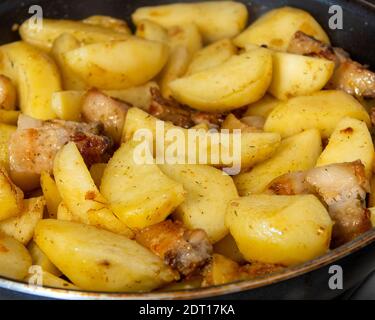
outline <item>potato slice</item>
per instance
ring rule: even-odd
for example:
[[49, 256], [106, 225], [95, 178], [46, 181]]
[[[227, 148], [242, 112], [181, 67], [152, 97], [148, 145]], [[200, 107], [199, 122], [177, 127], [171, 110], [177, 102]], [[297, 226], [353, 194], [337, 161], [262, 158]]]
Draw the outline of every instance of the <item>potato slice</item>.
[[42, 172], [40, 182], [44, 197], [46, 201], [46, 204], [49, 218], [56, 218], [57, 214], [57, 210], [60, 203], [61, 203], [62, 199], [58, 190], [56, 184], [54, 180], [48, 172]]
[[41, 120], [51, 119], [56, 117], [51, 107], [51, 96], [53, 92], [61, 90], [61, 83], [59, 71], [53, 60], [46, 54], [34, 47], [26, 43], [20, 41], [5, 45], [0, 47], [0, 73], [5, 75], [12, 79], [16, 86], [18, 92], [19, 106], [22, 112], [27, 115]]
[[169, 48], [164, 44], [157, 42], [145, 40], [133, 37], [123, 41], [104, 42], [85, 46], [65, 53], [64, 58], [67, 65], [81, 78], [86, 82], [88, 86], [100, 89], [123, 89], [144, 84], [156, 76], [161, 70], [167, 61]]
[[64, 146], [55, 157], [53, 170], [57, 188], [64, 202], [73, 215], [73, 220], [84, 223], [96, 226], [121, 234], [131, 237], [133, 234], [129, 228], [119, 220], [116, 217], [110, 209], [106, 200], [101, 194], [93, 181], [81, 155], [75, 144], [72, 142]]
[[240, 280], [241, 280], [241, 275], [240, 268], [239, 264], [232, 260], [222, 255], [218, 254], [213, 254], [211, 262], [209, 266], [206, 270], [204, 280], [203, 282], [204, 286], [216, 286], [225, 284]]
[[[236, 169], [240, 165], [240, 169], [244, 170], [270, 157], [279, 145], [280, 141], [280, 135], [272, 133], [259, 133], [247, 132], [241, 133], [240, 148], [236, 148], [239, 137], [229, 133], [222, 133], [223, 141], [228, 140], [229, 149], [222, 143], [221, 148], [217, 148], [218, 143], [215, 140], [205, 129], [201, 129], [198, 133], [203, 133], [195, 140], [198, 147], [191, 146], [184, 149], [181, 158], [185, 163], [189, 163], [189, 158], [195, 160], [193, 163], [205, 164]], [[143, 111], [136, 108], [130, 108], [128, 111], [123, 134], [123, 141], [129, 141], [140, 130], [146, 129], [152, 136], [156, 143], [156, 128], [158, 124], [165, 127], [164, 136], [164, 150], [160, 142], [155, 144], [154, 153], [160, 155], [166, 159], [168, 155], [166, 152], [173, 151], [173, 140], [167, 139], [168, 132], [181, 132], [181, 136], [185, 137], [186, 141], [186, 146], [189, 146], [189, 135], [194, 135], [198, 132], [171, 125], [171, 123], [163, 122]], [[199, 162], [198, 160], [206, 157], [206, 161]], [[228, 158], [227, 155], [233, 155], [232, 159]], [[235, 147], [239, 154], [236, 154]]]
[[283, 140], [273, 157], [255, 166], [250, 172], [244, 173], [234, 177], [234, 181], [238, 190], [240, 195], [243, 196], [262, 193], [267, 188], [268, 184], [276, 178], [284, 174], [295, 171], [301, 171], [310, 169], [314, 167], [322, 151], [322, 146], [320, 134], [317, 129], [311, 129]]
[[14, 126], [9, 125], [0, 123], [0, 166], [2, 166], [7, 170], [9, 170], [9, 152], [8, 150], [9, 146], [9, 142], [13, 133], [18, 129]]
[[237, 50], [233, 43], [228, 39], [223, 39], [212, 44], [204, 48], [197, 52], [190, 64], [188, 70], [186, 74], [189, 75], [215, 67], [220, 65], [229, 60], [232, 56], [236, 54]]
[[327, 138], [331, 135], [339, 121], [345, 117], [350, 117], [364, 121], [369, 127], [370, 123], [370, 118], [364, 107], [353, 97], [341, 91], [329, 90], [315, 93], [311, 95], [293, 98], [288, 101], [277, 106], [271, 113], [267, 119], [264, 130], [270, 132], [276, 132], [280, 133], [282, 137], [287, 137], [296, 134], [305, 130], [314, 128], [319, 129], [322, 138]]
[[189, 229], [202, 229], [206, 232], [211, 243], [217, 242], [223, 238], [228, 234], [228, 229], [225, 225], [225, 218], [226, 208], [230, 200], [237, 198], [238, 194], [235, 186], [231, 177], [224, 175], [222, 171], [212, 167], [204, 165], [173, 165], [163, 164], [158, 166], [164, 173], [172, 179], [182, 184], [187, 193], [185, 201], [181, 205], [177, 207], [175, 217], [183, 222]]
[[72, 213], [67, 207], [64, 202], [61, 202], [58, 207], [57, 214], [57, 218], [58, 220], [69, 221], [77, 221]]
[[157, 23], [150, 20], [144, 19], [146, 20], [140, 20], [137, 25], [136, 34], [136, 36], [147, 40], [161, 42], [167, 44], [169, 39], [168, 35], [168, 31], [163, 27]]
[[275, 52], [273, 55], [273, 76], [271, 84], [268, 91], [275, 97], [280, 100], [286, 100], [292, 97], [307, 95], [311, 94], [320, 90], [325, 86], [333, 74], [335, 67], [334, 62], [325, 59], [280, 52]]
[[57, 269], [57, 268], [49, 259], [33, 240], [28, 246], [27, 249], [28, 249], [32, 259], [32, 264], [40, 266], [42, 269], [50, 274], [54, 275], [58, 277], [62, 275], [61, 271]]
[[244, 117], [253, 116], [259, 116], [264, 118], [265, 119], [267, 118], [269, 114], [273, 111], [280, 102], [279, 100], [268, 94], [266, 94], [262, 99], [250, 105], [244, 115]]
[[26, 42], [41, 49], [46, 50], [51, 49], [54, 40], [65, 33], [72, 35], [79, 41], [85, 44], [90, 44], [100, 42], [116, 40], [124, 40], [130, 37], [127, 32], [123, 32], [114, 31], [113, 29], [97, 25], [81, 22], [80, 21], [47, 19], [43, 18], [43, 28], [35, 28], [34, 24], [27, 20], [22, 24], [19, 30], [21, 38]]
[[200, 33], [197, 27], [194, 23], [186, 23], [184, 24], [180, 24], [167, 28], [168, 38], [168, 44], [172, 51], [177, 48], [182, 46], [186, 48], [188, 52], [191, 59], [202, 47], [202, 38]]
[[179, 205], [183, 202], [185, 193], [182, 184], [176, 182], [164, 175], [155, 163], [136, 163], [143, 160], [136, 158], [139, 143], [134, 141], [130, 141], [121, 146], [116, 152], [109, 162], [104, 172], [100, 189], [103, 195], [109, 202], [112, 210], [120, 220], [131, 228], [140, 229], [161, 222]]
[[36, 229], [35, 241], [38, 245], [54, 264], [76, 285], [85, 290], [112, 292], [131, 292], [152, 290], [176, 279], [176, 275], [163, 261], [136, 242], [125, 237], [95, 227], [77, 223], [49, 219], [40, 221]]
[[[59, 119], [73, 121], [80, 121], [83, 99], [87, 91], [79, 90], [70, 90], [66, 91], [53, 92], [52, 96], [52, 108]], [[133, 87], [121, 90], [107, 90], [103, 91], [106, 95], [129, 103], [138, 108], [148, 110], [151, 104], [152, 98], [150, 88], [159, 88], [156, 82], [149, 82], [146, 84], [141, 86]], [[0, 118], [1, 116], [1, 110], [0, 112]]]
[[27, 275], [32, 263], [32, 260], [29, 253], [25, 247], [19, 242], [13, 238], [0, 233], [0, 275], [4, 277], [16, 280], [23, 280]]
[[130, 35], [131, 35], [131, 31], [125, 20], [115, 18], [110, 16], [100, 15], [94, 15], [86, 18], [82, 20], [82, 22], [91, 25], [98, 26], [111, 29], [116, 32], [123, 33]]
[[7, 219], [0, 222], [0, 232], [9, 236], [11, 236], [23, 244], [27, 245], [33, 237], [35, 228], [39, 220], [43, 219], [43, 214], [45, 203], [44, 197], [38, 197], [24, 200], [24, 209], [19, 216], [12, 217]]
[[261, 195], [254, 195], [231, 201], [227, 209], [226, 223], [240, 250], [246, 260], [289, 266], [305, 262], [323, 254], [328, 251], [331, 237], [332, 222], [328, 213], [322, 203], [314, 195], [281, 196]]
[[62, 81], [62, 85], [64, 90], [83, 90], [88, 87], [84, 80], [74, 73], [72, 69], [66, 62], [64, 58], [65, 53], [75, 49], [80, 48], [81, 44], [74, 36], [68, 33], [64, 33], [60, 36], [53, 42], [51, 50], [51, 54], [58, 66], [61, 74]]
[[221, 112], [233, 110], [261, 99], [267, 90], [272, 78], [272, 57], [270, 51], [263, 49], [259, 49], [236, 56], [232, 56], [229, 60], [220, 65], [174, 81], [170, 83], [170, 88], [175, 99], [198, 110], [212, 112]]
[[179, 46], [172, 51], [167, 64], [160, 75], [160, 79], [159, 82], [162, 96], [167, 99], [172, 97], [172, 93], [168, 85], [173, 81], [184, 76], [191, 60], [191, 56], [188, 51], [188, 49], [184, 46]]
[[16, 216], [20, 214], [24, 207], [23, 200], [23, 192], [16, 186], [13, 183], [10, 179], [6, 170], [2, 167], [0, 167], [0, 221]]
[[243, 32], [234, 39], [234, 44], [240, 47], [246, 47], [247, 44], [264, 45], [272, 49], [286, 51], [289, 45], [291, 39], [297, 31], [301, 31], [326, 43], [329, 43], [329, 39], [326, 33], [318, 23], [308, 12], [298, 9], [290, 7], [284, 7], [269, 11], [252, 24]]
[[0, 110], [15, 110], [16, 106], [17, 94], [15, 86], [9, 78], [5, 76], [0, 74]]
[[187, 23], [195, 23], [198, 27], [202, 35], [205, 42], [213, 42], [225, 38], [230, 38], [236, 35], [243, 30], [247, 22], [248, 14], [246, 6], [241, 3], [229, 1], [211, 1], [209, 2], [187, 3], [172, 4], [149, 7], [142, 7], [136, 10], [132, 16], [133, 21], [137, 26], [142, 20], [147, 19], [158, 23], [164, 27], [170, 27]]
[[[51, 273], [46, 271], [42, 271], [40, 275], [41, 277], [41, 284], [43, 287], [54, 288], [70, 290], [80, 290], [80, 288], [65, 280], [60, 278], [57, 276]], [[31, 273], [26, 277], [25, 281], [31, 285], [39, 285], [38, 280], [38, 279], [33, 277], [36, 276]]]
[[222, 255], [238, 263], [242, 263], [245, 262], [244, 258], [240, 251], [239, 250], [237, 245], [231, 234], [228, 234], [228, 235], [214, 245], [214, 253]]
[[328, 144], [323, 152], [320, 156], [317, 162], [317, 166], [323, 166], [336, 163], [352, 162], [360, 159], [365, 167], [367, 177], [370, 178], [372, 174], [373, 163], [374, 159], [374, 147], [371, 135], [365, 123], [359, 120], [351, 118], [344, 118], [338, 123], [336, 128], [329, 140]]

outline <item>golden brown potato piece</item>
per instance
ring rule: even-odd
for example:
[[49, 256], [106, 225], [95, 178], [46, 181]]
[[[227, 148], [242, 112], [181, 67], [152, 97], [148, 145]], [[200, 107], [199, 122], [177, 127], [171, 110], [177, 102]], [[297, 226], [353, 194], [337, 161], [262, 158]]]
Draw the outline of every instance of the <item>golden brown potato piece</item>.
[[41, 175], [41, 179], [40, 182], [44, 197], [46, 201], [46, 204], [49, 218], [56, 218], [57, 216], [57, 211], [58, 207], [62, 200], [62, 199], [58, 190], [56, 184], [54, 180], [51, 176], [50, 173], [44, 171]]
[[96, 26], [100, 26], [106, 28], [112, 29], [114, 31], [131, 35], [131, 31], [129, 27], [126, 22], [126, 21], [109, 16], [101, 15], [94, 15], [86, 18], [81, 21], [85, 23]]
[[54, 264], [76, 285], [85, 290], [112, 292], [129, 292], [150, 291], [178, 279], [177, 274], [164, 264], [162, 260], [151, 252], [136, 242], [125, 237], [91, 226], [78, 223], [48, 219], [39, 222], [35, 232], [35, 242]]

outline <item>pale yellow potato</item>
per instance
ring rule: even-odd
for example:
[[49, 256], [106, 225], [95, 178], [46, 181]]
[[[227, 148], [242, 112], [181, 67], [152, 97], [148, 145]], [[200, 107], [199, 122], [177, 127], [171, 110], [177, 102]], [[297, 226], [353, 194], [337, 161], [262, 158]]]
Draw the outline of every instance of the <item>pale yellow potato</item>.
[[180, 78], [185, 74], [191, 59], [191, 56], [188, 51], [187, 47], [183, 46], [179, 46], [174, 48], [170, 55], [168, 62], [164, 68], [160, 75], [159, 82], [162, 95], [167, 99], [171, 97], [172, 93], [168, 85], [173, 81]]
[[0, 165], [4, 167], [7, 170], [9, 170], [9, 150], [8, 152], [9, 146], [9, 142], [13, 133], [17, 130], [16, 126], [4, 124], [0, 123]]
[[116, 32], [123, 33], [131, 35], [131, 31], [125, 20], [115, 18], [110, 16], [100, 15], [94, 15], [86, 18], [82, 20], [82, 22], [91, 25], [98, 26], [111, 29]]
[[72, 213], [67, 207], [64, 203], [65, 202], [61, 202], [58, 207], [57, 214], [57, 219], [60, 220], [66, 221], [70, 221], [74, 222], [76, 220], [73, 214]]
[[140, 20], [137, 25], [136, 34], [135, 33], [136, 36], [147, 40], [160, 42], [165, 43], [167, 44], [169, 39], [168, 32], [166, 29], [157, 23], [150, 20], [144, 19], [146, 20]]
[[371, 178], [374, 159], [374, 147], [371, 135], [365, 122], [351, 118], [343, 118], [337, 125], [329, 140], [328, 144], [319, 158], [317, 162], [317, 166], [323, 166], [336, 163], [352, 162], [353, 161], [360, 160], [365, 167], [367, 177]]
[[272, 79], [272, 55], [267, 49], [260, 49], [248, 52], [237, 56], [233, 56], [221, 65], [172, 81], [169, 86], [175, 99], [180, 102], [198, 110], [212, 112], [221, 112], [233, 110], [259, 100], [263, 97]]
[[186, 47], [191, 58], [195, 54], [202, 48], [202, 38], [200, 33], [197, 27], [194, 23], [188, 23], [184, 24], [180, 24], [167, 28], [168, 38], [168, 44], [173, 51], [176, 48], [181, 46]]
[[189, 65], [186, 75], [191, 75], [195, 73], [215, 67], [225, 62], [229, 59], [236, 54], [237, 50], [230, 39], [223, 39], [205, 47], [196, 53], [193, 59]]
[[327, 252], [331, 238], [332, 222], [328, 213], [322, 203], [313, 195], [282, 196], [264, 195], [253, 195], [233, 200], [228, 206], [226, 218], [226, 223], [241, 252], [247, 261], [254, 261], [287, 266], [299, 264], [315, 258]]
[[43, 271], [48, 272], [48, 273], [58, 277], [62, 275], [61, 271], [57, 269], [57, 268], [49, 259], [33, 240], [28, 246], [27, 248], [31, 256], [32, 260], [32, 264], [40, 266], [43, 270]]
[[51, 119], [56, 117], [51, 107], [51, 96], [53, 92], [61, 90], [61, 84], [60, 75], [57, 67], [53, 60], [46, 54], [34, 47], [24, 42], [20, 41], [5, 45], [0, 47], [0, 74], [4, 74], [12, 79], [17, 88], [19, 105], [22, 112], [27, 115], [41, 120]]
[[85, 290], [113, 292], [126, 292], [149, 291], [177, 279], [176, 274], [158, 257], [134, 241], [122, 236], [92, 226], [71, 222], [48, 219], [39, 222], [35, 234], [35, 241], [52, 262], [77, 286]]
[[317, 129], [311, 129], [282, 140], [281, 144], [273, 156], [269, 159], [255, 166], [250, 172], [242, 173], [234, 177], [234, 181], [241, 197], [253, 194], [259, 194], [265, 191], [269, 183], [278, 177], [284, 174], [295, 171], [303, 171], [315, 167], [318, 158], [322, 151], [322, 146], [320, 134]]
[[215, 253], [222, 255], [238, 263], [242, 263], [245, 262], [244, 258], [240, 251], [239, 250], [237, 245], [231, 234], [229, 234], [221, 240], [219, 242], [215, 243], [213, 248]]
[[0, 167], [0, 221], [4, 221], [6, 219], [19, 215], [22, 211], [24, 207], [23, 198], [23, 192], [16, 186], [13, 183], [10, 179], [7, 172], [4, 167]]
[[9, 78], [5, 76], [0, 74], [0, 110], [15, 110], [16, 108], [17, 94], [15, 86]]
[[32, 260], [29, 253], [22, 243], [9, 236], [0, 233], [0, 276], [16, 280], [23, 280], [27, 275], [30, 268], [32, 264]]
[[59, 151], [55, 158], [53, 171], [57, 187], [62, 199], [73, 216], [71, 220], [100, 227], [111, 231], [131, 237], [133, 234], [130, 229], [117, 218], [110, 209], [106, 199], [101, 195], [90, 174], [79, 151], [74, 143], [70, 142]]
[[231, 113], [225, 118], [225, 119], [221, 125], [221, 129], [227, 129], [231, 132], [232, 132], [236, 129], [242, 130], [240, 131], [242, 132], [260, 132], [260, 130], [251, 126], [250, 126], [241, 120]]
[[116, 89], [123, 89], [144, 84], [156, 76], [162, 69], [167, 61], [169, 51], [167, 45], [157, 42], [145, 40], [133, 37], [123, 41], [114, 41], [98, 43], [89, 45], [73, 50], [67, 52], [63, 55], [66, 63], [73, 71], [77, 75], [85, 81], [89, 87], [94, 87], [105, 90]]
[[0, 123], [2, 124], [6, 124], [14, 126], [17, 125], [19, 114], [20, 116], [20, 111], [16, 110], [1, 110], [0, 108]]
[[276, 107], [280, 102], [279, 100], [268, 94], [266, 94], [262, 99], [250, 105], [244, 115], [244, 117], [253, 116], [258, 116], [262, 117], [266, 119], [268, 116]]
[[121, 146], [115, 153], [109, 162], [103, 174], [100, 190], [103, 195], [108, 201], [112, 210], [120, 220], [132, 229], [140, 229], [163, 221], [185, 200], [185, 192], [182, 184], [174, 181], [166, 176], [158, 167], [154, 162], [150, 153], [150, 162], [145, 163], [138, 152], [139, 142], [129, 141]]
[[64, 90], [83, 90], [88, 87], [84, 80], [74, 73], [71, 67], [65, 62], [64, 57], [65, 53], [75, 49], [80, 48], [81, 44], [74, 36], [68, 33], [64, 33], [57, 38], [53, 42], [50, 54], [54, 59], [58, 66], [61, 74], [62, 86]]
[[281, 52], [273, 52], [273, 76], [271, 84], [268, 90], [273, 96], [280, 100], [287, 100], [293, 97], [308, 95], [321, 90], [327, 83], [333, 74], [335, 67], [335, 63], [326, 59], [305, 56]]
[[[52, 107], [58, 118], [63, 120], [78, 121], [81, 119], [81, 114], [83, 101], [86, 91], [80, 90], [69, 90], [65, 91], [54, 92], [52, 95]], [[159, 88], [156, 82], [149, 82], [144, 85], [120, 90], [106, 90], [102, 92], [111, 97], [116, 98], [129, 103], [133, 106], [144, 110], [148, 110], [151, 104], [152, 99], [151, 94], [151, 88]], [[1, 110], [0, 112], [0, 118], [1, 116]]]
[[173, 4], [150, 7], [142, 7], [136, 10], [132, 16], [133, 21], [137, 26], [140, 21], [146, 19], [151, 20], [165, 27], [170, 27], [187, 23], [195, 23], [198, 27], [202, 35], [205, 42], [213, 42], [225, 38], [230, 38], [236, 35], [244, 29], [247, 22], [248, 14], [246, 6], [238, 2], [226, 1], [209, 1], [211, 2], [183, 3]]
[[[40, 285], [44, 287], [71, 290], [79, 290], [81, 289], [71, 283], [49, 272], [42, 270], [41, 274], [37, 274], [29, 273], [29, 274], [25, 279], [25, 281], [31, 285], [34, 285], [38, 286], [39, 285], [38, 281], [41, 281]], [[41, 279], [39, 280], [38, 278], [40, 275]]]
[[162, 164], [158, 166], [167, 176], [183, 185], [184, 190], [186, 190], [186, 197], [184, 202], [178, 206], [175, 213], [175, 217], [180, 220], [190, 229], [201, 229], [205, 231], [211, 243], [215, 243], [219, 241], [228, 234], [228, 229], [225, 225], [225, 215], [227, 206], [230, 201], [238, 197], [237, 190], [231, 177], [223, 174], [221, 170], [205, 165], [186, 165], [178, 164], [174, 165], [166, 164]]
[[56, 218], [57, 214], [57, 210], [60, 203], [61, 203], [62, 199], [58, 190], [56, 184], [54, 180], [48, 172], [42, 172], [40, 180], [40, 183], [46, 203], [49, 218]]
[[[196, 130], [184, 129], [180, 127], [174, 126], [170, 123], [161, 121], [145, 112], [137, 108], [130, 108], [128, 111], [123, 133], [123, 141], [129, 141], [138, 132], [140, 141], [149, 139], [140, 135], [142, 129], [146, 129], [152, 135], [151, 140], [156, 141], [156, 127], [159, 125], [164, 127], [164, 133], [161, 131], [162, 138], [164, 138], [165, 147], [163, 151], [161, 143], [156, 143], [154, 150], [154, 154], [158, 154], [165, 159], [168, 158], [168, 154], [174, 152], [175, 148], [174, 140], [170, 140], [169, 133], [176, 133], [185, 138], [187, 148], [182, 149], [178, 161], [182, 160], [185, 163], [191, 163], [206, 164], [221, 167], [233, 168], [235, 171], [240, 164], [240, 170], [244, 170], [252, 166], [269, 158], [275, 151], [279, 145], [280, 141], [280, 135], [276, 133], [250, 132], [244, 132], [239, 135], [228, 133], [222, 133], [222, 141], [221, 148], [218, 148], [218, 143], [214, 140], [218, 137], [209, 133], [206, 129]], [[194, 144], [189, 146], [189, 135], [190, 141]], [[200, 159], [205, 159], [205, 161], [197, 161]], [[229, 144], [225, 142], [229, 140]]]
[[20, 35], [23, 40], [28, 43], [43, 50], [47, 50], [51, 49], [54, 40], [63, 34], [68, 33], [84, 44], [90, 44], [100, 42], [116, 40], [124, 40], [129, 38], [129, 33], [121, 31], [122, 32], [115, 31], [111, 28], [101, 26], [87, 23], [80, 21], [65, 20], [47, 19], [43, 18], [43, 28], [37, 28], [30, 20], [26, 20], [21, 26], [19, 30]]
[[104, 172], [105, 169], [107, 165], [106, 163], [95, 163], [97, 164], [93, 164], [90, 168], [90, 174], [97, 187], [100, 188], [101, 182]]
[[43, 214], [45, 203], [44, 197], [37, 197], [24, 200], [24, 208], [20, 215], [3, 220], [0, 223], [0, 232], [14, 238], [23, 244], [27, 245], [33, 237], [35, 228], [38, 222], [43, 218]]
[[339, 121], [345, 117], [351, 117], [363, 121], [370, 127], [370, 119], [368, 114], [364, 107], [353, 97], [342, 91], [329, 90], [317, 92], [311, 95], [292, 98], [286, 102], [279, 104], [271, 113], [267, 119], [265, 125], [264, 130], [270, 132], [276, 132], [280, 133], [282, 137], [287, 137], [296, 134], [305, 130], [315, 128], [320, 131], [322, 138], [329, 138]]
[[264, 45], [272, 49], [286, 51], [292, 38], [297, 31], [301, 31], [325, 43], [329, 43], [329, 39], [326, 33], [314, 18], [307, 12], [296, 8], [288, 7], [284, 7], [269, 11], [252, 24], [243, 32], [234, 39], [234, 44], [240, 47], [244, 47], [249, 44]]

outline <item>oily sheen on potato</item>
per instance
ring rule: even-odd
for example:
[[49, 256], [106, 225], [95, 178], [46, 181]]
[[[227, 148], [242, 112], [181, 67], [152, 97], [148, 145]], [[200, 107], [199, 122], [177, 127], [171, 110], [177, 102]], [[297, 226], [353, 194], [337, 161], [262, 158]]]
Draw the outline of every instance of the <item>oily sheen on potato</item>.
[[169, 84], [173, 96], [177, 101], [190, 106], [198, 110], [212, 112], [223, 112], [233, 110], [259, 100], [263, 97], [270, 84], [272, 77], [272, 57], [270, 52], [265, 49], [258, 49], [231, 57], [227, 61], [220, 65], [176, 80]]
[[53, 219], [46, 219], [39, 222], [35, 231], [35, 242], [54, 264], [60, 270], [77, 286], [85, 290], [113, 292], [120, 292], [149, 291], [176, 279], [176, 275], [161, 259], [133, 240], [95, 227], [73, 222], [61, 221]]
[[247, 261], [254, 261], [289, 266], [305, 262], [323, 254], [328, 251], [331, 237], [332, 222], [328, 213], [322, 203], [313, 195], [282, 196], [264, 195], [253, 195], [231, 201], [227, 208], [226, 223], [241, 252]]

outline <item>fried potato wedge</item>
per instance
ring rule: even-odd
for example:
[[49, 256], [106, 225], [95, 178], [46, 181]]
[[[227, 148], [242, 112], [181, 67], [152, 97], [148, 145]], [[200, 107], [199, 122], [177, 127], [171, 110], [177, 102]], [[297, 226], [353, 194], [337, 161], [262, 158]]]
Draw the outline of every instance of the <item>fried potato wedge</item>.
[[[270, 157], [275, 151], [279, 145], [280, 141], [280, 134], [257, 132], [249, 132], [241, 133], [240, 138], [238, 135], [230, 133], [222, 133], [223, 140], [229, 143], [222, 143], [219, 149], [215, 134], [211, 135], [206, 129], [196, 130], [184, 129], [180, 127], [174, 126], [170, 123], [161, 121], [145, 112], [137, 108], [130, 108], [128, 111], [123, 134], [123, 142], [127, 141], [133, 138], [137, 132], [138, 139], [148, 138], [142, 134], [144, 128], [152, 135], [151, 140], [156, 141], [156, 128], [159, 126], [164, 128], [164, 139], [165, 148], [163, 150], [161, 145], [156, 142], [154, 152], [167, 159], [167, 151], [173, 153], [175, 149], [173, 145], [174, 139], [169, 137], [171, 133], [180, 135], [185, 138], [186, 145], [189, 146], [189, 135], [193, 145], [188, 148], [183, 148], [180, 161], [195, 161], [194, 163], [207, 164], [215, 166], [233, 168], [235, 171], [240, 165], [240, 169], [244, 170]], [[198, 161], [203, 158], [206, 161]], [[194, 147], [194, 140], [196, 144]]]
[[7, 219], [0, 222], [0, 232], [7, 235], [12, 237], [20, 242], [25, 245], [27, 245], [33, 237], [35, 228], [38, 222], [43, 218], [43, 214], [45, 203], [44, 197], [37, 197], [24, 200], [24, 208], [20, 215], [13, 217]]
[[22, 243], [9, 236], [0, 233], [0, 275], [4, 277], [16, 280], [23, 280], [27, 275], [30, 268], [32, 264], [32, 260], [29, 253]]
[[103, 174], [100, 190], [103, 195], [108, 201], [112, 210], [120, 220], [132, 229], [141, 229], [154, 224], [161, 222], [166, 219], [169, 214], [185, 200], [185, 192], [181, 183], [174, 181], [166, 176], [158, 167], [154, 162], [150, 153], [149, 158], [150, 162], [144, 162], [137, 150], [139, 143], [130, 140], [119, 148], [109, 162]]
[[223, 112], [236, 109], [257, 101], [261, 99], [267, 90], [272, 78], [272, 57], [270, 52], [265, 49], [258, 49], [237, 56], [233, 56], [221, 65], [172, 81], [169, 86], [175, 99], [180, 102], [198, 110], [212, 112]]
[[94, 15], [86, 18], [82, 20], [82, 22], [91, 25], [98, 26], [106, 28], [111, 29], [116, 32], [123, 33], [131, 35], [131, 31], [128, 25], [125, 20], [115, 18], [110, 16], [100, 15]]
[[31, 256], [32, 260], [32, 264], [35, 265], [39, 266], [45, 271], [57, 277], [61, 276], [62, 275], [61, 271], [57, 269], [57, 268], [49, 259], [33, 240], [32, 242], [30, 242], [27, 248]]
[[237, 245], [231, 234], [228, 234], [228, 235], [218, 242], [214, 244], [214, 253], [222, 255], [238, 263], [242, 263], [246, 261], [245, 260], [243, 256], [239, 250]]
[[38, 28], [31, 20], [26, 20], [21, 26], [19, 30], [20, 35], [23, 40], [28, 43], [43, 50], [47, 50], [51, 49], [54, 40], [63, 34], [66, 33], [71, 35], [84, 44], [90, 44], [100, 42], [116, 40], [124, 40], [129, 38], [129, 33], [121, 31], [114, 31], [112, 27], [104, 27], [101, 25], [79, 21], [47, 19], [43, 18], [43, 28]]
[[280, 146], [271, 158], [257, 165], [248, 172], [240, 174], [234, 177], [235, 184], [241, 196], [245, 196], [253, 194], [258, 194], [264, 192], [270, 182], [276, 178], [284, 174], [295, 171], [303, 171], [315, 167], [318, 158], [322, 151], [322, 146], [320, 134], [317, 129], [311, 129], [285, 139], [281, 142]]
[[162, 260], [138, 243], [123, 236], [83, 224], [51, 219], [39, 221], [35, 235], [35, 242], [54, 264], [76, 285], [85, 290], [113, 292], [120, 292], [149, 291], [177, 279], [176, 275]]
[[14, 217], [20, 214], [24, 207], [23, 198], [24, 196], [22, 191], [15, 185], [13, 183], [10, 179], [6, 170], [2, 167], [0, 167], [0, 221], [3, 221], [9, 218]]
[[[34, 274], [32, 273], [27, 276], [25, 280], [27, 282], [31, 285], [39, 286], [39, 285], [43, 287], [54, 288], [70, 290], [79, 290], [81, 289], [71, 283], [47, 271], [41, 270], [43, 271], [39, 274]], [[38, 281], [42, 281], [39, 284]], [[40, 278], [42, 280], [39, 280], [39, 276]]]
[[265, 124], [264, 130], [270, 132], [276, 132], [280, 133], [282, 137], [287, 137], [296, 134], [305, 130], [314, 128], [319, 129], [322, 138], [329, 138], [339, 121], [345, 117], [350, 117], [364, 121], [369, 127], [370, 123], [369, 115], [363, 106], [353, 97], [341, 91], [329, 90], [317, 92], [311, 95], [298, 97], [293, 98], [284, 103], [279, 104], [270, 114]]
[[157, 23], [153, 21], [145, 19], [146, 20], [140, 20], [137, 25], [136, 34], [136, 36], [147, 40], [161, 42], [167, 44], [169, 39], [167, 29], [166, 29]]
[[275, 97], [280, 100], [287, 100], [293, 97], [308, 95], [321, 90], [328, 82], [333, 74], [335, 67], [334, 62], [325, 59], [292, 54], [281, 52], [273, 52], [273, 78], [268, 91]]
[[142, 20], [147, 19], [155, 22], [166, 28], [187, 23], [195, 23], [198, 27], [202, 35], [205, 42], [213, 42], [225, 38], [229, 38], [235, 36], [244, 29], [247, 22], [248, 14], [246, 6], [238, 2], [226, 1], [212, 1], [208, 2], [188, 3], [173, 4], [150, 7], [142, 7], [136, 10], [132, 16], [133, 21], [137, 26]]
[[42, 172], [41, 176], [40, 181], [41, 186], [46, 203], [49, 218], [56, 218], [57, 216], [57, 211], [58, 207], [62, 200], [62, 199], [58, 190], [56, 184], [54, 180], [48, 172]]
[[226, 223], [241, 252], [247, 261], [252, 261], [289, 266], [305, 262], [325, 253], [329, 250], [329, 246], [333, 224], [328, 213], [322, 203], [314, 195], [282, 196], [260, 195], [254, 195], [231, 201], [227, 209]]
[[62, 199], [73, 216], [72, 219], [79, 222], [92, 225], [106, 229], [116, 233], [122, 234], [130, 237], [134, 235], [131, 230], [117, 218], [109, 208], [107, 201], [99, 191], [91, 177], [90, 173], [85, 164], [83, 159], [78, 150], [75, 144], [72, 142], [64, 146], [58, 153], [55, 158], [53, 171], [57, 187]]
[[352, 162], [360, 159], [365, 168], [367, 177], [371, 178], [374, 159], [374, 147], [371, 135], [365, 123], [359, 120], [351, 118], [344, 118], [338, 123], [336, 128], [329, 140], [328, 144], [319, 158], [317, 162], [317, 166], [323, 166], [336, 163]]
[[269, 48], [282, 51], [286, 51], [292, 38], [297, 31], [301, 31], [326, 43], [329, 43], [329, 39], [326, 33], [314, 18], [307, 12], [296, 8], [288, 7], [284, 7], [269, 11], [253, 23], [244, 31], [234, 39], [234, 45], [245, 48], [247, 44], [265, 45]]
[[51, 107], [51, 94], [56, 91], [61, 91], [61, 84], [60, 75], [57, 67], [53, 60], [46, 54], [34, 47], [24, 42], [20, 41], [5, 45], [0, 47], [0, 74], [4, 74], [12, 79], [17, 88], [20, 111], [27, 115], [41, 120], [51, 119], [56, 117]]
[[66, 52], [63, 56], [67, 65], [72, 69], [74, 73], [85, 81], [89, 87], [94, 87], [105, 90], [116, 89], [123, 89], [144, 84], [156, 76], [162, 69], [167, 61], [169, 51], [167, 45], [157, 42], [144, 40], [136, 37], [132, 37], [124, 41], [119, 41], [105, 42], [88, 45], [77, 49]]
[[18, 129], [14, 126], [0, 123], [0, 165], [4, 167], [7, 171], [9, 168], [9, 153], [8, 148], [9, 142], [13, 133]]
[[158, 167], [170, 178], [182, 184], [186, 193], [186, 198], [184, 202], [177, 207], [175, 217], [180, 220], [190, 229], [201, 229], [205, 231], [211, 243], [216, 243], [228, 234], [228, 229], [225, 225], [225, 215], [227, 206], [230, 200], [237, 198], [238, 194], [232, 178], [224, 174], [221, 170], [205, 165], [180, 165], [182, 164], [173, 165], [163, 164]]
[[232, 56], [236, 54], [237, 50], [233, 43], [228, 39], [224, 39], [213, 43], [209, 45], [198, 51], [189, 65], [186, 75], [192, 75], [192, 74], [218, 66], [229, 60]]

